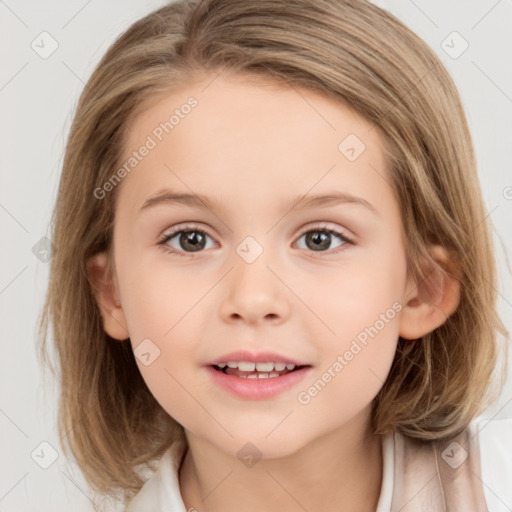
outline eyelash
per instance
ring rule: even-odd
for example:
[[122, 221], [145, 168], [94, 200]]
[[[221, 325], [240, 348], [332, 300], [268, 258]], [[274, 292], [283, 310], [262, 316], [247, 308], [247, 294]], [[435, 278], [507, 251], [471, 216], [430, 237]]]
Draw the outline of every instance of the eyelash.
[[[182, 257], [193, 257], [194, 253], [188, 253], [184, 251], [177, 250], [167, 245], [167, 243], [179, 233], [191, 231], [200, 233], [214, 239], [206, 231], [192, 224], [190, 225], [180, 226], [162, 237], [157, 243], [160, 248], [166, 253], [168, 253]], [[347, 244], [356, 245], [353, 239], [340, 232], [330, 229], [325, 226], [319, 225], [308, 229], [299, 236], [299, 239], [306, 234], [310, 232], [325, 232], [338, 237], [345, 243], [334, 251], [318, 251], [322, 254], [336, 254], [344, 250], [342, 247]], [[318, 258], [312, 255], [309, 257]]]

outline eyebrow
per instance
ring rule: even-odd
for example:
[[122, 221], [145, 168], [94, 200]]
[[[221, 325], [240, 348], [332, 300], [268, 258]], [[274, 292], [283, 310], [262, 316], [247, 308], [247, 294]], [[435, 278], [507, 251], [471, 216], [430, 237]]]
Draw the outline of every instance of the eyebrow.
[[[328, 194], [307, 196], [307, 194], [296, 198], [288, 198], [283, 204], [285, 210], [290, 210], [294, 208], [299, 208], [303, 209], [317, 207], [335, 206], [341, 204], [349, 204], [362, 206], [375, 215], [380, 215], [376, 208], [363, 198], [344, 192], [334, 192]], [[220, 203], [216, 200], [201, 194], [177, 193], [169, 190], [161, 190], [155, 195], [147, 199], [140, 209], [140, 213], [156, 206], [163, 205], [183, 205], [192, 207], [196, 207], [213, 211], [220, 206]]]

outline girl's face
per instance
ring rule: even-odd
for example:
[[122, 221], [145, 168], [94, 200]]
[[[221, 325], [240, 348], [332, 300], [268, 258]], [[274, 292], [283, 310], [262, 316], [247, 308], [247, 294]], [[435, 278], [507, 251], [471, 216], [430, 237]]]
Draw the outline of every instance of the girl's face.
[[[131, 126], [125, 148], [129, 171], [120, 184], [114, 231], [114, 254], [119, 302], [140, 371], [153, 395], [168, 413], [193, 434], [234, 456], [249, 440], [268, 458], [288, 455], [320, 437], [358, 423], [368, 424], [371, 403], [388, 375], [400, 331], [401, 310], [409, 289], [399, 207], [389, 183], [381, 135], [370, 124], [341, 104], [318, 93], [235, 76], [211, 75], [180, 91], [168, 94], [142, 113]], [[207, 364], [241, 349], [254, 354], [274, 352], [277, 361], [289, 359], [308, 366], [292, 378], [245, 379], [223, 376]], [[228, 380], [251, 387], [246, 394], [237, 393], [220, 384]], [[279, 379], [289, 383], [276, 393]], [[183, 195], [182, 200], [169, 198], [171, 194]]]

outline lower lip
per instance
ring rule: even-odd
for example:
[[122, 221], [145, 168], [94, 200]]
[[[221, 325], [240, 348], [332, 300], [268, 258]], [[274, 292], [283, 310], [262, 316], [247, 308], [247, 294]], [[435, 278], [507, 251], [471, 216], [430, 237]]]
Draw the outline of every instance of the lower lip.
[[206, 367], [216, 384], [232, 393], [238, 397], [253, 400], [262, 400], [273, 397], [291, 388], [302, 380], [312, 367], [308, 366], [294, 371], [282, 376], [269, 378], [252, 378], [250, 379], [229, 375], [217, 370], [211, 366]]

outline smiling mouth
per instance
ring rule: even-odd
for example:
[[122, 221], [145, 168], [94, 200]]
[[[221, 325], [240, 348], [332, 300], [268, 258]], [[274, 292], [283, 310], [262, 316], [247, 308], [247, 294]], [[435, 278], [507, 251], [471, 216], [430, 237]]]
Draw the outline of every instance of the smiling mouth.
[[255, 379], [274, 378], [283, 376], [309, 366], [309, 365], [298, 366], [292, 365], [288, 365], [292, 368], [287, 367], [282, 370], [278, 370], [274, 369], [269, 371], [260, 371], [256, 370], [247, 371], [241, 370], [237, 367], [233, 368], [226, 365], [211, 365], [214, 369], [224, 374], [246, 379]]

